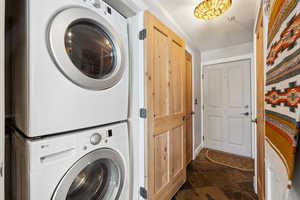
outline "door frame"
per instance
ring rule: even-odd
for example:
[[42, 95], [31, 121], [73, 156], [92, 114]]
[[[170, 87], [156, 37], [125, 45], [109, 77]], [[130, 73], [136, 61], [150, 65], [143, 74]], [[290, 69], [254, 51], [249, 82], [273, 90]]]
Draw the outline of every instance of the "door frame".
[[4, 180], [5, 174], [4, 175], [5, 152], [5, 64], [4, 60], [5, 50], [4, 44], [5, 46], [5, 37], [4, 39], [5, 31], [5, 0], [0, 0], [0, 45], [0, 96], [0, 168], [2, 175], [1, 177], [0, 175], [0, 200], [4, 200], [5, 198], [5, 184]]
[[[202, 69], [202, 74], [204, 74], [204, 68], [209, 65], [212, 65], [226, 63], [239, 61], [248, 60], [250, 61], [250, 66], [251, 72], [250, 76], [251, 96], [251, 113], [252, 113], [251, 117], [251, 121], [255, 120], [256, 118], [256, 97], [255, 99], [256, 93], [256, 82], [254, 66], [255, 66], [253, 56], [253, 54], [247, 54], [243, 55], [212, 60], [211, 61], [203, 62], [201, 67]], [[256, 159], [256, 149], [255, 124], [251, 122], [251, 141], [252, 153], [252, 158]], [[202, 77], [201, 82], [201, 94], [202, 98], [201, 102], [202, 114], [202, 118], [201, 122], [204, 126], [204, 121], [205, 121], [204, 117], [204, 109], [203, 111], [204, 105], [204, 97], [203, 99], [204, 91], [204, 80]], [[203, 125], [201, 129], [201, 137], [204, 138], [204, 127]], [[203, 145], [204, 149], [207, 146], [205, 140], [203, 141]]]
[[[257, 56], [256, 57], [257, 51], [256, 52], [257, 45], [257, 39], [256, 41], [257, 35], [257, 29], [259, 25], [259, 21], [262, 14], [263, 26], [266, 27], [267, 27], [267, 18], [265, 17], [264, 10], [264, 3], [263, 1], [259, 1], [257, 2], [256, 11], [256, 16], [253, 31], [253, 55], [254, 63], [253, 67], [255, 71], [255, 77], [256, 75], [256, 68], [257, 68], [256, 64]], [[258, 179], [257, 156], [257, 146], [255, 143], [255, 150], [256, 148], [255, 155], [255, 167], [254, 186], [255, 191], [258, 195], [258, 184], [257, 186]], [[267, 50], [265, 47], [263, 51], [264, 55], [267, 55]], [[263, 33], [264, 35], [265, 36], [267, 35], [267, 29], [264, 29]], [[266, 46], [267, 42], [266, 38], [264, 37], [264, 46]], [[257, 138], [256, 127], [256, 123], [255, 126], [255, 138]], [[264, 56], [264, 63], [266, 63], [266, 56]], [[257, 113], [257, 107], [255, 106], [255, 113]], [[256, 87], [255, 90], [255, 97], [257, 94]], [[256, 81], [255, 83], [255, 87], [257, 86]], [[264, 77], [264, 80], [266, 80], [266, 77]], [[256, 99], [255, 101], [255, 105], [256, 105]], [[266, 76], [266, 74], [263, 75]], [[255, 140], [256, 142], [258, 141], [256, 140]]]
[[[191, 89], [192, 94], [191, 97], [192, 103], [191, 101], [192, 109], [191, 119], [192, 123], [192, 127], [191, 132], [192, 130], [192, 159], [191, 161], [195, 159], [195, 113], [195, 103], [194, 105], [195, 93], [194, 86], [195, 82], [194, 75], [195, 71], [194, 66], [194, 56], [190, 49], [186, 48], [185, 51], [186, 56], [185, 58], [186, 60], [185, 65], [187, 61], [187, 53], [191, 58], [191, 66], [192, 70], [191, 81], [192, 82]], [[186, 76], [187, 78], [187, 74], [186, 72]], [[187, 111], [186, 114], [187, 115], [188, 115]], [[187, 101], [186, 104], [187, 106]], [[187, 82], [187, 79], [186, 80]], [[187, 125], [186, 126], [187, 128]]]

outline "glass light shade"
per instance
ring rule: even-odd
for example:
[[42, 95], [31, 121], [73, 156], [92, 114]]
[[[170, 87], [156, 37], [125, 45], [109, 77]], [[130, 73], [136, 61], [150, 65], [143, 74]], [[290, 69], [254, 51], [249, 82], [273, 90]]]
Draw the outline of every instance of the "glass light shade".
[[221, 15], [222, 14], [229, 9], [232, 5], [232, 0], [203, 0], [203, 1], [199, 3], [196, 7], [194, 11], [194, 15], [198, 18], [203, 19], [211, 19]]

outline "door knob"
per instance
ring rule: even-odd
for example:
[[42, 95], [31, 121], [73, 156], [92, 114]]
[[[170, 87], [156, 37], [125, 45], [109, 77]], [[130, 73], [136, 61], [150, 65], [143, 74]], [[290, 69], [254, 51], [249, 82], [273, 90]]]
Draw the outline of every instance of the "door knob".
[[249, 112], [244, 112], [246, 113], [241, 113], [241, 115], [248, 116], [249, 116]]
[[250, 121], [253, 123], [257, 123], [257, 118], [254, 119]]

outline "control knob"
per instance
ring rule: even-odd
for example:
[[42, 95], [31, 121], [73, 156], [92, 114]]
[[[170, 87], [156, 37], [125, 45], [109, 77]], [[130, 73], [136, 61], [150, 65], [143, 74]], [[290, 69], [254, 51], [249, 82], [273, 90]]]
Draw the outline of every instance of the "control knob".
[[94, 133], [90, 138], [90, 143], [93, 145], [97, 145], [101, 142], [102, 138], [102, 136], [98, 133]]

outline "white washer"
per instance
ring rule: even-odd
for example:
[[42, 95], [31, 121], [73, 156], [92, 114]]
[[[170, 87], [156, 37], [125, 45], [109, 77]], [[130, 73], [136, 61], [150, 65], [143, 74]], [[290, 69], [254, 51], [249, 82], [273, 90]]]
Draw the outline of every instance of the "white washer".
[[92, 199], [115, 200], [131, 200], [130, 195], [131, 186], [130, 185], [128, 130], [126, 123], [120, 124], [86, 130], [68, 134], [47, 137], [43, 139], [29, 140], [24, 138], [16, 132], [13, 137], [13, 176], [13, 181], [14, 189], [13, 200], [75, 200]]
[[15, 76], [15, 104], [16, 124], [17, 128], [29, 137], [42, 136], [102, 125], [125, 120], [128, 116], [128, 92], [129, 88], [128, 41], [127, 20], [116, 11], [100, 0], [51, 0], [47, 1], [35, 0], [20, 0], [16, 7], [18, 15], [15, 31], [18, 35], [14, 39], [15, 48], [13, 56]]

